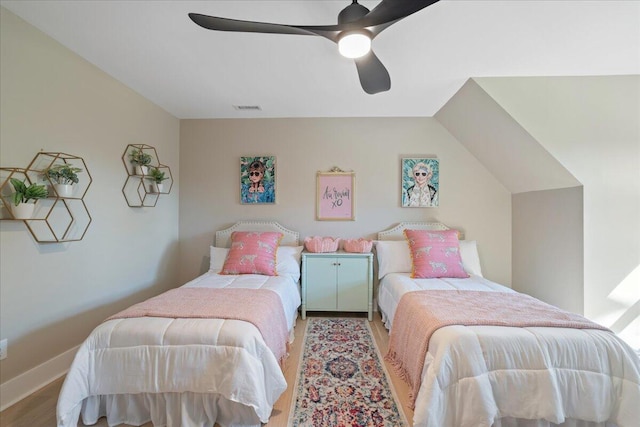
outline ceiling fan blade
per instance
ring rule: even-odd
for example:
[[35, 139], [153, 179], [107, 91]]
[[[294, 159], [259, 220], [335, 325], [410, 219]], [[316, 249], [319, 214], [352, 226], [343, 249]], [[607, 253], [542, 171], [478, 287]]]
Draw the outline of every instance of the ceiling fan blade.
[[193, 22], [206, 29], [222, 31], [306, 35], [319, 35], [337, 43], [340, 32], [366, 28], [375, 36], [392, 24], [440, 0], [382, 0], [376, 7], [360, 19], [340, 24], [316, 26], [292, 25], [240, 20], [212, 16], [195, 13], [187, 14]]
[[383, 0], [365, 16], [356, 23], [363, 27], [367, 27], [375, 36], [392, 24], [429, 6], [440, 0]]
[[206, 29], [220, 31], [243, 32], [265, 33], [278, 34], [311, 35], [317, 35], [325, 37], [337, 43], [339, 33], [344, 26], [335, 25], [323, 26], [309, 26], [278, 24], [252, 21], [237, 20], [194, 13], [189, 13], [189, 18], [198, 25]]
[[360, 58], [355, 59], [357, 69], [361, 85], [364, 91], [369, 94], [374, 94], [389, 90], [391, 86], [390, 76], [386, 68], [374, 53], [371, 50], [368, 54]]

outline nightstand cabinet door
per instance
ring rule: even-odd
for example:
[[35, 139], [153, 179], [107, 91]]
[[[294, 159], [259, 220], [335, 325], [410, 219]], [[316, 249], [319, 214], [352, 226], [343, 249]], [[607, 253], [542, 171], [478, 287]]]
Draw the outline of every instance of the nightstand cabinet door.
[[368, 307], [368, 259], [366, 258], [340, 258], [336, 260], [338, 264], [337, 291], [337, 311], [367, 311]]
[[328, 311], [335, 310], [337, 302], [336, 285], [337, 263], [335, 258], [322, 257], [306, 258], [306, 309], [313, 311]]

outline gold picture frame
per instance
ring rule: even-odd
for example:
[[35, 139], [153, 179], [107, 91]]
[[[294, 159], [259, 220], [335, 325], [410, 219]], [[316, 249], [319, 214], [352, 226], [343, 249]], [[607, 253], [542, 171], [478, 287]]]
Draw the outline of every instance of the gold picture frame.
[[333, 168], [330, 172], [317, 172], [316, 213], [316, 219], [320, 221], [355, 221], [355, 173], [343, 171], [337, 168]]

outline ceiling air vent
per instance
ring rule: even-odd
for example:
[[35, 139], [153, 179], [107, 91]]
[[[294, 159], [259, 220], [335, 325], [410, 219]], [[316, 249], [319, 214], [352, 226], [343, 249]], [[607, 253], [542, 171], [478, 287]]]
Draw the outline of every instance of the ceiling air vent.
[[261, 107], [257, 105], [235, 105], [233, 106], [236, 110], [245, 111], [261, 111]]

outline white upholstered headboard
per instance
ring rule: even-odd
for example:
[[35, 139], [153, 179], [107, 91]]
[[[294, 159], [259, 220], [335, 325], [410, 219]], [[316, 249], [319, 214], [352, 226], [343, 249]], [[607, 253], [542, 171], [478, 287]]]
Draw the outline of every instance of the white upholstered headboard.
[[396, 226], [378, 233], [377, 240], [405, 240], [404, 231], [405, 229], [422, 230], [447, 230], [450, 228], [442, 223], [432, 222], [401, 222]]
[[230, 247], [230, 238], [233, 231], [271, 231], [284, 233], [280, 244], [284, 246], [299, 246], [299, 233], [295, 231], [286, 228], [274, 221], [240, 221], [226, 229], [220, 230], [215, 233], [215, 247]]

